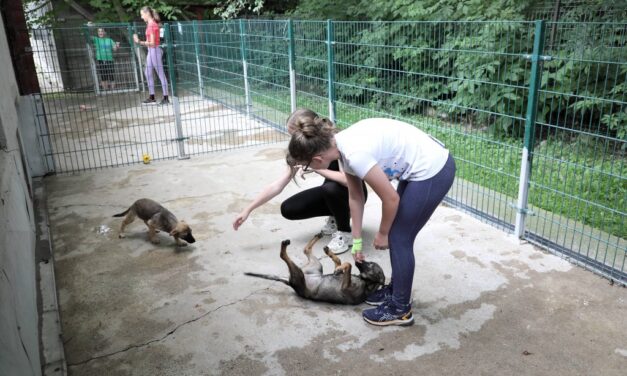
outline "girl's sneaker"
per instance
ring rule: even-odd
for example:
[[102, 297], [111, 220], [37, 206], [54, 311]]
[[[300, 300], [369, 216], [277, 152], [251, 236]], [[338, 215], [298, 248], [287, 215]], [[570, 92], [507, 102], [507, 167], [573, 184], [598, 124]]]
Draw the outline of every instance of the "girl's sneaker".
[[411, 309], [411, 305], [401, 305], [394, 303], [393, 299], [390, 298], [376, 308], [368, 309], [363, 311], [362, 315], [365, 321], [371, 324], [379, 326], [397, 325], [398, 326], [408, 326], [413, 325], [414, 321]]
[[142, 105], [155, 105], [156, 103], [156, 101], [154, 97], [150, 97], [142, 101]]
[[321, 231], [324, 235], [331, 235], [338, 231], [338, 230], [335, 218], [333, 216], [329, 216], [326, 222]]
[[327, 245], [330, 250], [336, 255], [344, 253], [348, 251], [352, 246], [352, 235], [348, 232], [337, 231], [333, 233], [331, 241]]

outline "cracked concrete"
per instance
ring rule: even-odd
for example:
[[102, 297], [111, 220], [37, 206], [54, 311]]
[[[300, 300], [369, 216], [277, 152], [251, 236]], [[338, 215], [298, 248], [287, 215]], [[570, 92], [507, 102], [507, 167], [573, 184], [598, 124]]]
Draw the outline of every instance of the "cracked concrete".
[[[415, 325], [409, 328], [379, 328], [366, 325], [359, 314], [366, 306], [337, 306], [301, 300], [284, 284], [243, 276], [246, 271], [287, 275], [287, 268], [278, 256], [280, 241], [289, 238], [293, 242], [288, 251], [298, 262], [303, 262], [302, 247], [323, 223], [323, 219], [285, 221], [279, 214], [279, 202], [300, 189], [293, 183], [279, 197], [253, 213], [238, 233], [230, 227], [235, 214], [267, 183], [279, 175], [284, 163], [281, 146], [274, 145], [220, 152], [184, 161], [169, 161], [46, 179], [65, 350], [70, 375], [277, 375], [332, 374], [389, 375], [408, 374], [439, 375], [622, 375], [627, 367], [627, 290], [527, 244], [521, 245], [502, 232], [452, 208], [441, 206], [415, 242], [416, 268], [413, 293]], [[197, 242], [187, 247], [175, 249], [173, 239], [162, 233], [160, 245], [148, 243], [145, 226], [139, 220], [127, 228], [127, 239], [116, 238], [121, 219], [111, 217], [142, 197], [154, 198], [192, 226]], [[365, 218], [365, 244], [370, 244], [379, 219], [380, 203], [373, 193], [367, 204]], [[367, 258], [379, 262], [389, 277], [390, 269], [388, 253], [366, 247]], [[298, 182], [302, 188], [317, 184], [321, 181], [311, 178]], [[324, 241], [318, 243], [314, 251], [322, 258]], [[325, 256], [321, 261], [328, 272], [333, 265]]]

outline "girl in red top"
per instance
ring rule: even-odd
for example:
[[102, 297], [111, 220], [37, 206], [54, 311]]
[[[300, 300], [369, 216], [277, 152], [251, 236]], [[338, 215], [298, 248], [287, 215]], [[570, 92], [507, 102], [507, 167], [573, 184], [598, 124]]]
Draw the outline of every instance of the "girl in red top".
[[156, 70], [163, 90], [163, 98], [160, 104], [169, 104], [168, 93], [168, 86], [162, 62], [162, 51], [159, 46], [160, 36], [159, 22], [160, 20], [158, 13], [149, 7], [145, 6], [140, 11], [141, 18], [147, 23], [146, 32], [146, 41], [140, 41], [136, 33], [134, 36], [135, 43], [144, 46], [148, 48], [146, 68], [145, 72], [148, 84], [150, 97], [142, 102], [145, 104], [156, 104], [154, 86], [153, 69]]

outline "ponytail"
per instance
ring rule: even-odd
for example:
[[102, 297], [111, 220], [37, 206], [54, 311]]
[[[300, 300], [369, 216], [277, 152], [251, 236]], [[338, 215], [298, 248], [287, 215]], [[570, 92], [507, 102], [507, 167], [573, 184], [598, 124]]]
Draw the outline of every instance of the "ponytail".
[[142, 12], [146, 12], [150, 14], [151, 18], [158, 24], [161, 22], [160, 17], [157, 11], [156, 11], [152, 8], [148, 6], [144, 6], [141, 10]]
[[288, 154], [286, 161], [292, 166], [298, 162], [310, 161], [316, 155], [332, 147], [334, 135], [337, 131], [333, 123], [329, 119], [319, 116], [314, 112], [308, 109], [299, 109], [290, 115], [287, 121], [287, 127], [292, 132], [292, 137], [288, 146]]
[[328, 131], [335, 131], [335, 126], [328, 118], [321, 117], [312, 110], [303, 108], [295, 111], [290, 115], [286, 123], [288, 130], [295, 131], [302, 131], [306, 128], [308, 129], [312, 126], [318, 127], [324, 129]]

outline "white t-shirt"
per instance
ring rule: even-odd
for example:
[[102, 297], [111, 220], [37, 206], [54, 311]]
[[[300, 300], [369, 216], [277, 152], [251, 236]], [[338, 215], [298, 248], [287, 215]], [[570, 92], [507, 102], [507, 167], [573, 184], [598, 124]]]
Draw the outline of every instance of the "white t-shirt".
[[336, 144], [341, 154], [340, 161], [344, 171], [363, 179], [373, 166], [378, 165], [385, 173], [389, 180], [399, 179], [397, 180], [419, 181], [426, 180], [436, 175], [444, 166], [448, 158], [449, 152], [444, 146], [426, 133], [411, 125], [404, 122], [391, 119], [379, 118], [372, 118], [359, 121], [335, 135]]

